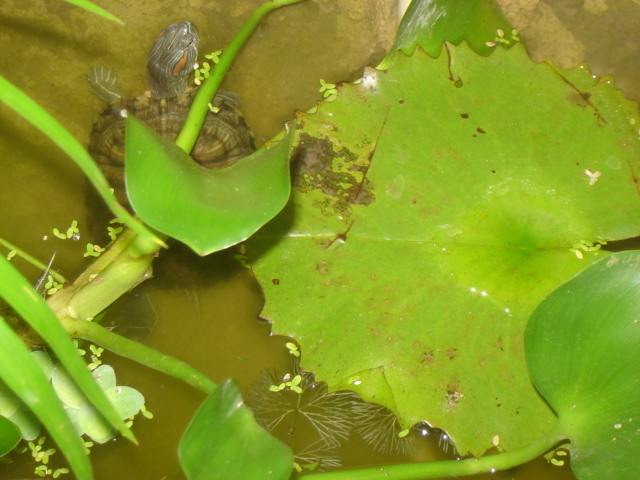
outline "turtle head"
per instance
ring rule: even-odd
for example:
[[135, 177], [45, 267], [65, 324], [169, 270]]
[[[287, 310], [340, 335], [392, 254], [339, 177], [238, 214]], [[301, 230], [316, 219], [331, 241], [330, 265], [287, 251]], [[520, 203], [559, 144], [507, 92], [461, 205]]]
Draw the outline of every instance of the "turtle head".
[[152, 97], [157, 98], [172, 98], [183, 94], [186, 90], [188, 78], [196, 61], [199, 41], [196, 29], [190, 22], [185, 21], [181, 23], [172, 24], [162, 31], [155, 41], [148, 55], [147, 70], [148, 82]]

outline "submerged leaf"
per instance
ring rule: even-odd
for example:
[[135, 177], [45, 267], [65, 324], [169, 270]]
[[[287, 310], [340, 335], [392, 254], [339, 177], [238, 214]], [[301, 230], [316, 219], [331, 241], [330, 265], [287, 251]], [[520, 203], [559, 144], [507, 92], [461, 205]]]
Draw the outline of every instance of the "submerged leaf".
[[640, 327], [640, 252], [635, 251], [614, 254], [595, 263], [548, 296], [534, 312], [527, 326], [525, 340], [528, 364], [533, 382], [558, 415], [565, 435], [571, 439], [571, 468], [580, 480], [593, 480], [606, 478], [627, 479], [635, 478], [640, 470]]
[[458, 47], [448, 46], [436, 60], [418, 51], [411, 58], [399, 54], [389, 71], [367, 69], [360, 84], [343, 86], [337, 101], [320, 106], [317, 114], [303, 117], [298, 142], [292, 200], [282, 214], [248, 241], [248, 255], [267, 298], [263, 316], [273, 322], [274, 333], [290, 335], [300, 342], [303, 369], [312, 371], [332, 389], [353, 388], [366, 400], [383, 404], [398, 415], [403, 429], [423, 421], [448, 432], [461, 453], [483, 454], [499, 433], [501, 447], [510, 451], [545, 433], [557, 419], [530, 382], [523, 349], [523, 330], [532, 311], [546, 295], [605, 253], [597, 249], [602, 242], [640, 235], [637, 174], [640, 170], [637, 108], [606, 82], [595, 82], [587, 70], [558, 71], [548, 64], [532, 64], [521, 45], [482, 58], [464, 44]]

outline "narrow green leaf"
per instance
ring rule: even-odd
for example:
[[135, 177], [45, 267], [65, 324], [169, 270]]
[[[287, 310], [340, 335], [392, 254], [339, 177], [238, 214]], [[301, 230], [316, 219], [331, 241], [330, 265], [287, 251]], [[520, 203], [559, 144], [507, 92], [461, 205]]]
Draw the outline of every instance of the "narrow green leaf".
[[142, 236], [158, 244], [164, 245], [162, 241], [150, 232], [143, 224], [132, 217], [127, 210], [117, 202], [104, 175], [81, 144], [54, 118], [39, 105], [6, 79], [0, 75], [0, 100], [6, 104], [31, 123], [70, 156], [73, 161], [79, 166], [115, 215], [120, 218], [124, 223]]
[[95, 406], [120, 432], [123, 436], [135, 442], [134, 436], [119, 417], [102, 390], [96, 383], [58, 320], [49, 307], [26, 280], [4, 257], [0, 257], [0, 277], [4, 281], [0, 294], [31, 326], [50, 346], [66, 369], [82, 391]]
[[121, 25], [124, 25], [124, 22], [117, 17], [105, 10], [95, 5], [87, 0], [64, 0], [69, 3], [77, 6], [102, 17], [115, 22]]
[[11, 451], [18, 444], [22, 437], [21, 432], [18, 426], [4, 417], [0, 417], [0, 457]]
[[292, 473], [293, 457], [290, 449], [270, 435], [257, 424], [250, 409], [244, 404], [236, 380], [228, 379], [221, 384], [205, 401], [196, 414], [180, 442], [179, 451], [180, 462], [189, 480], [242, 479], [260, 480], [265, 479], [288, 479]]
[[127, 122], [125, 157], [125, 172], [128, 195], [137, 214], [152, 227], [185, 243], [198, 253], [204, 255], [223, 249], [246, 239], [272, 218], [284, 207], [290, 194], [289, 155], [293, 134], [293, 128], [285, 139], [270, 149], [262, 149], [226, 168], [215, 170], [204, 169], [181, 149], [155, 132], [145, 124], [129, 115]]
[[7, 384], [22, 401], [38, 416], [62, 451], [77, 477], [82, 480], [93, 478], [90, 463], [85, 453], [83, 442], [74, 429], [51, 385], [38, 364], [14, 332], [0, 316], [0, 375]]
[[613, 254], [596, 262], [549, 295], [535, 310], [526, 328], [525, 345], [528, 367], [534, 384], [559, 416], [563, 432], [571, 441], [571, 468], [580, 480], [591, 480], [607, 478], [624, 479], [637, 478], [640, 467], [640, 333], [640, 251]]

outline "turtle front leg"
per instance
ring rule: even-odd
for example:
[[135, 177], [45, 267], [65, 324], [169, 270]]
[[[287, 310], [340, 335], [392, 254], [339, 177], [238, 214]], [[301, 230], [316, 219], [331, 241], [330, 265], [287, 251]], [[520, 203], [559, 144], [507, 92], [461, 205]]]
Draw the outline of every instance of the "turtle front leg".
[[99, 67], [93, 67], [87, 77], [89, 85], [96, 95], [110, 103], [122, 97], [115, 89], [117, 78], [111, 69], [101, 66]]

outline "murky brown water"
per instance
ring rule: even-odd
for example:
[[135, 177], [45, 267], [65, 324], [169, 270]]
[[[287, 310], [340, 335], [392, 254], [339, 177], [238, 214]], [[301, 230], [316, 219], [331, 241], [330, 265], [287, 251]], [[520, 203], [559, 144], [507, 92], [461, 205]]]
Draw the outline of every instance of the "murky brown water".
[[[116, 70], [123, 93], [134, 96], [146, 90], [145, 59], [151, 41], [162, 28], [171, 22], [189, 19], [200, 28], [202, 52], [222, 49], [261, 0], [145, 2], [99, 2], [127, 22], [125, 28], [108, 23], [65, 3], [48, 0], [3, 0], [0, 4], [0, 73], [23, 89], [64, 124], [81, 142], [87, 139], [94, 117], [105, 105], [88, 90], [84, 77], [91, 66], [104, 64]], [[262, 304], [261, 292], [249, 273], [224, 252], [198, 262], [179, 248], [159, 261], [154, 277], [112, 307], [106, 322], [160, 350], [192, 363], [217, 381], [233, 375], [246, 388], [265, 367], [287, 368], [288, 360], [283, 338], [269, 337], [269, 326], [256, 320]], [[319, 99], [318, 78], [331, 82], [357, 78], [362, 67], [381, 58], [395, 17], [387, 10], [372, 9], [372, 1], [348, 2], [354, 9], [346, 11], [347, 2], [325, 1], [309, 2], [275, 12], [261, 25], [225, 80], [224, 88], [241, 94], [247, 118], [260, 141], [275, 135], [296, 109], [307, 110]], [[86, 232], [85, 182], [81, 174], [53, 144], [0, 104], [0, 235], [44, 260], [57, 250], [56, 267], [71, 279], [85, 267], [85, 241], [95, 241], [88, 233], [77, 243], [50, 238], [52, 227], [65, 228], [76, 218]], [[567, 67], [585, 59], [597, 74], [616, 73], [616, 83], [632, 98], [639, 98], [638, 64], [640, 5], [629, 0], [548, 1], [500, 0], [537, 60], [549, 58]], [[98, 479], [181, 479], [175, 451], [179, 438], [203, 395], [169, 378], [111, 356], [120, 384], [133, 385], [146, 395], [148, 408], [156, 415], [154, 421], [139, 419], [135, 428], [140, 448], [119, 440], [95, 449], [91, 455]], [[378, 455], [357, 441], [346, 447], [343, 462], [349, 466], [445, 458], [436, 441], [420, 442], [418, 453], [408, 458]], [[528, 466], [498, 476], [507, 479], [570, 479], [570, 473], [540, 460]], [[0, 478], [14, 478], [30, 470], [1, 468]], [[23, 271], [34, 280], [39, 273], [27, 267]]]

